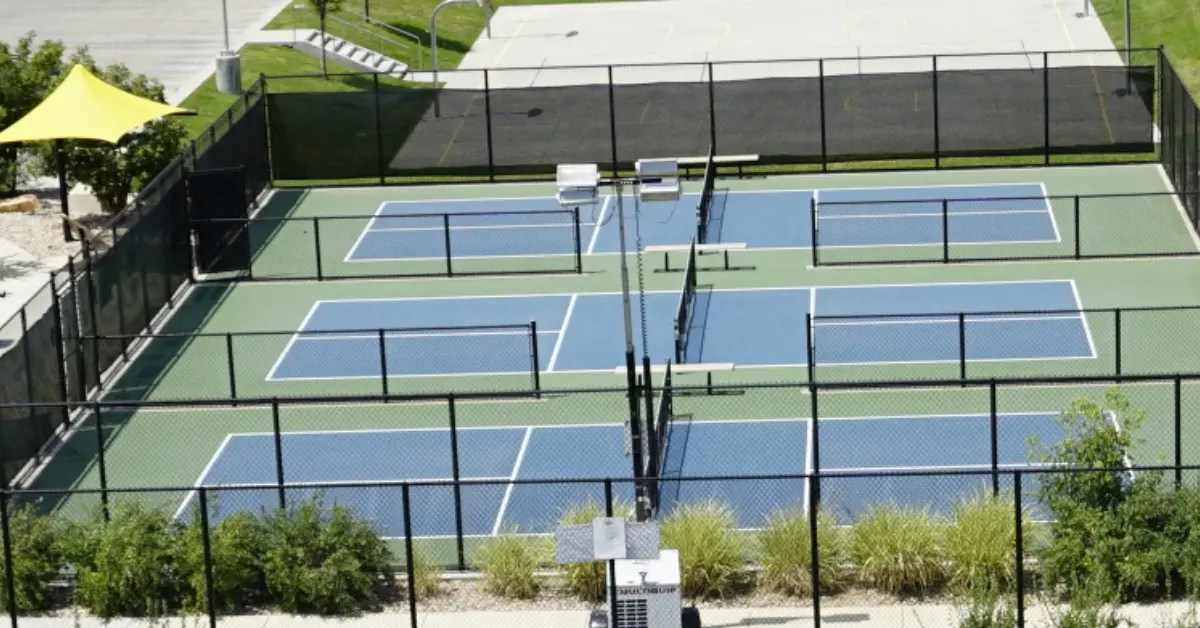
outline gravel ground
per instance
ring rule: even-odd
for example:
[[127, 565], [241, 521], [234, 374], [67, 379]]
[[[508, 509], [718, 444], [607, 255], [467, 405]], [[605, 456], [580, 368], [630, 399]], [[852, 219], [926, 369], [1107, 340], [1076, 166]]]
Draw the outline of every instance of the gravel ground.
[[[65, 242], [62, 233], [61, 208], [57, 190], [42, 190], [32, 192], [37, 195], [41, 204], [40, 210], [35, 213], [0, 213], [0, 236], [36, 257], [48, 262], [65, 262], [65, 258], [78, 252], [81, 247], [79, 242]], [[72, 212], [72, 216], [82, 224], [94, 229], [105, 221], [106, 216], [98, 213], [84, 214]]]

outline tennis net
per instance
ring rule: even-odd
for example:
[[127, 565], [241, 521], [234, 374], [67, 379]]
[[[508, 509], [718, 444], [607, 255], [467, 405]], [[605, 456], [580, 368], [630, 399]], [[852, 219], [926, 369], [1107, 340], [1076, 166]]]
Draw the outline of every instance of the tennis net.
[[700, 201], [697, 210], [697, 234], [696, 238], [699, 243], [707, 243], [707, 234], [713, 200], [715, 193], [716, 170], [713, 151], [710, 147], [704, 178]]
[[696, 295], [697, 278], [696, 273], [696, 242], [693, 238], [689, 251], [688, 263], [684, 272], [684, 281], [676, 318], [674, 322], [675, 350], [675, 364], [686, 364], [686, 355], [693, 308]]

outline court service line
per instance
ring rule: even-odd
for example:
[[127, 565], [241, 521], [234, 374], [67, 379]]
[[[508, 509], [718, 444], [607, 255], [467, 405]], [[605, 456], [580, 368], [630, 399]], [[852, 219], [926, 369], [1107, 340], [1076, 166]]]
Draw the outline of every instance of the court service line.
[[[554, 228], [572, 229], [576, 226], [572, 223], [546, 223], [483, 225], [467, 225], [451, 226], [449, 231], [494, 230], [521, 229], [531, 229]], [[445, 232], [445, 226], [436, 227], [388, 227], [370, 230], [373, 233], [420, 232]], [[594, 224], [580, 221], [580, 226], [590, 226]]]
[[[455, 255], [451, 258], [452, 261], [473, 260], [520, 259], [541, 259], [551, 257], [575, 257], [575, 253], [532, 253], [530, 254], [496, 255], [477, 255], [473, 256]], [[366, 257], [344, 260], [348, 264], [366, 264], [384, 262], [425, 262], [432, 261], [445, 262], [447, 258], [443, 254], [435, 257]], [[551, 269], [545, 271], [545, 274], [556, 274], [561, 275], [570, 271], [561, 269], [557, 270]], [[472, 279], [479, 279], [486, 276], [477, 274], [465, 278]], [[428, 276], [415, 278], [429, 280]], [[505, 276], [506, 281], [511, 276]]]
[[[918, 325], [931, 324], [936, 325], [953, 324], [957, 325], [959, 318], [945, 318], [944, 315], [936, 314], [925, 315], [921, 314], [863, 314], [835, 318], [858, 319], [875, 318], [883, 320], [867, 321], [822, 322], [824, 319], [818, 320], [814, 318], [814, 327], [890, 326], [895, 325]], [[1006, 316], [1002, 313], [994, 313], [990, 312], [980, 313], [964, 312], [964, 323], [970, 324], [1000, 322], [1022, 322], [1072, 320], [1079, 320], [1083, 317], [1079, 312], [1073, 315], [1037, 316]]]
[[1081, 321], [1089, 349], [1089, 353], [1093, 358], [1098, 357], [1098, 354], [1082, 302], [1075, 279], [1070, 279], [1069, 282], [1074, 300], [1078, 309], [1079, 309]]
[[[944, 213], [939, 212], [918, 212], [902, 213], [866, 214], [818, 215], [818, 220], [871, 219], [880, 219], [926, 217], [941, 217]], [[947, 216], [960, 217], [1020, 214], [1038, 214], [1045, 213], [1046, 209], [1034, 209], [1030, 210], [1002, 210], [949, 212]]]
[[[385, 339], [430, 338], [443, 338], [487, 336], [513, 336], [524, 337], [528, 336], [528, 331], [461, 332], [457, 333], [414, 333], [388, 332], [387, 328], [383, 328]], [[334, 330], [322, 331], [299, 332], [295, 335], [304, 336], [299, 340], [324, 341], [378, 339], [378, 334], [366, 334], [351, 332], [341, 332]], [[559, 333], [559, 330], [538, 330], [539, 334]]]
[[527, 428], [515, 461], [512, 472], [509, 479], [510, 481], [505, 490], [492, 531], [492, 535], [498, 535], [515, 485], [512, 483], [516, 481], [533, 432], [533, 427]]
[[571, 321], [578, 296], [578, 294], [572, 294], [566, 308], [562, 324], [560, 326], [551, 354], [550, 359], [545, 370], [546, 373], [554, 372], [559, 356], [561, 348]]
[[[836, 192], [845, 191], [849, 192], [912, 189], [963, 189], [986, 188], [1004, 188], [1042, 186], [1040, 181], [1018, 181], [1016, 182], [941, 184], [889, 185], [870, 187], [830, 187], [821, 189], [826, 192]], [[839, 204], [843, 201], [826, 201], [827, 204]], [[1006, 197], [989, 197], [989, 199], [1001, 200]], [[939, 198], [917, 199], [918, 200], [944, 200]], [[844, 201], [846, 203], [868, 202], [870, 201]], [[980, 200], [978, 199], [946, 199], [950, 200]], [[838, 173], [842, 174], [852, 174], [850, 173]], [[898, 202], [894, 200], [890, 202]]]
[[196, 489], [204, 486], [207, 476], [215, 465], [217, 461], [226, 449], [233, 435], [227, 433], [221, 443], [210, 458], [193, 484], [193, 490], [189, 491], [174, 514], [173, 519], [178, 520], [184, 513], [188, 505], [194, 498], [197, 493]]
[[[1033, 279], [1025, 280], [969, 281], [881, 284], [865, 284], [826, 286], [774, 286], [713, 288], [710, 292], [755, 292], [817, 290], [840, 290], [894, 288], [967, 286], [1020, 285], [1066, 283], [1073, 281], [1066, 279]], [[323, 303], [380, 303], [410, 301], [454, 300], [523, 299], [531, 298], [548, 299], [568, 299], [574, 294], [580, 296], [618, 296], [622, 293], [618, 291], [598, 291], [582, 293], [518, 293], [421, 296], [411, 297], [361, 297], [337, 299], [324, 299], [314, 302], [314, 308]], [[676, 288], [662, 290], [646, 290], [645, 294], [680, 294]], [[810, 307], [815, 304], [815, 298], [810, 302]]]
[[[937, 364], [959, 364], [959, 358], [951, 359], [913, 360], [868, 362], [817, 362], [817, 368], [835, 366], [854, 366], [858, 367], [881, 366]], [[1001, 362], [1025, 362], [1048, 361], [1083, 360], [1095, 359], [1096, 355], [1080, 355], [1078, 356], [1047, 356], [1025, 357], [985, 358], [969, 358], [965, 361], [969, 364]], [[829, 381], [819, 380], [818, 383], [837, 383], [841, 384], [850, 383], [837, 380]]]
[[1043, 181], [1040, 185], [1046, 212], [1050, 221], [1056, 242], [1062, 242], [1062, 238], [1055, 215], [1052, 203], [1044, 182]]
[[[884, 244], [873, 244], [869, 243], [842, 245], [820, 245], [820, 249], [851, 249], [874, 248], [913, 248], [920, 247], [929, 248], [942, 245], [944, 240], [940, 240], [912, 243]], [[1051, 239], [1019, 239], [1011, 240], [964, 242], [950, 241], [954, 247], [998, 246], [1002, 245], [1021, 244], [1060, 243], [1060, 241]], [[1072, 257], [1060, 257], [1058, 258], [1042, 258], [1020, 259], [1015, 262], [1026, 263], [1032, 262], [1045, 263], [1060, 261], [1071, 261], [1077, 263]], [[984, 263], [1003, 263], [1007, 260], [996, 262], [987, 259], [977, 260]], [[945, 262], [938, 261], [937, 264], [944, 266]], [[868, 265], [863, 267], [880, 267]], [[752, 249], [757, 252], [763, 249]], [[914, 264], [904, 264], [909, 267]], [[799, 247], [805, 249], [812, 247]]]
[[599, 234], [603, 226], [606, 222], [606, 217], [609, 210], [610, 202], [612, 199], [612, 195], [606, 195], [602, 204], [600, 213], [596, 220], [586, 252], [587, 255], [592, 255], [598, 240]]
[[291, 350], [299, 337], [300, 333], [304, 331], [313, 316], [323, 301], [319, 300], [314, 302], [302, 320], [300, 325], [296, 332], [292, 334], [284, 348], [274, 362], [264, 381], [276, 381], [276, 370], [281, 366], [285, 357]]

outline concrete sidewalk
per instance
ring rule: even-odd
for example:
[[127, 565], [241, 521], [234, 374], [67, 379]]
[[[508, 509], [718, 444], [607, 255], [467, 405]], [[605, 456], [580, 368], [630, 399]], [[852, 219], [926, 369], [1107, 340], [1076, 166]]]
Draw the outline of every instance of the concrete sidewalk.
[[[123, 63], [136, 73], [143, 73], [161, 81], [166, 88], [168, 103], [177, 104], [206, 79], [215, 69], [215, 57], [224, 47], [221, 0], [107, 0], [100, 2], [85, 0], [0, 0], [0, 40], [11, 45], [28, 31], [35, 31], [39, 40], [61, 39], [70, 51], [80, 45], [87, 45], [99, 64]], [[237, 49], [289, 4], [289, 0], [227, 0], [231, 48]]]

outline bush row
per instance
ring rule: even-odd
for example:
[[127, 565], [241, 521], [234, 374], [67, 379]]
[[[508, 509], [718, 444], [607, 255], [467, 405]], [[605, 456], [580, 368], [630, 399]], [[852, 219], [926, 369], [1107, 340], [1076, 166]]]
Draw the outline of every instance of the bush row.
[[[181, 523], [164, 510], [151, 508], [137, 502], [123, 502], [112, 508], [106, 521], [101, 512], [84, 522], [63, 522], [52, 516], [40, 516], [31, 506], [16, 510], [10, 518], [13, 581], [18, 612], [29, 613], [51, 609], [53, 583], [66, 575], [74, 577], [73, 602], [98, 617], [154, 617], [177, 612], [205, 612], [208, 606], [202, 525], [197, 518]], [[210, 529], [213, 606], [220, 611], [265, 607], [290, 613], [353, 614], [379, 605], [394, 585], [391, 550], [369, 524], [355, 520], [349, 510], [336, 506], [327, 508], [317, 498], [289, 510], [255, 515], [243, 512], [226, 517]], [[0, 562], [0, 606], [9, 609], [4, 565]], [[429, 578], [422, 559], [422, 576]]]

